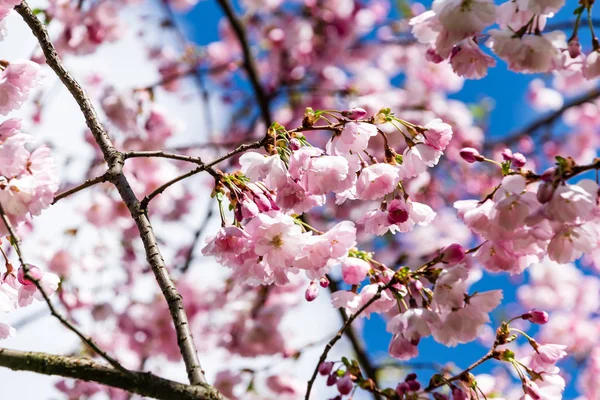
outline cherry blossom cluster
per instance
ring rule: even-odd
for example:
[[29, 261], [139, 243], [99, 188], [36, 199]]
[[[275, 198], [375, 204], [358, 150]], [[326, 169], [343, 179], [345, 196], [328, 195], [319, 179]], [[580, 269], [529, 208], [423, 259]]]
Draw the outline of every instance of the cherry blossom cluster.
[[[559, 158], [557, 166], [549, 169], [541, 175], [535, 184], [527, 184], [528, 171], [522, 169], [525, 160], [515, 156], [509, 151], [504, 151], [502, 168], [506, 171], [513, 165], [522, 173], [507, 174], [493, 192], [482, 201], [474, 200], [462, 200], [455, 203], [458, 214], [472, 231], [482, 236], [486, 240], [473, 256], [490, 272], [506, 271], [512, 274], [520, 273], [531, 264], [541, 262], [546, 255], [552, 260], [561, 263], [571, 262], [592, 251], [598, 247], [600, 236], [598, 213], [598, 183], [589, 179], [583, 179], [573, 185], [566, 181], [575, 166], [573, 161]], [[464, 149], [462, 154], [468, 162], [484, 161], [484, 158], [472, 149]]]
[[[57, 171], [49, 147], [42, 146], [33, 147], [34, 137], [21, 131], [21, 119], [13, 118], [0, 122], [0, 200], [2, 211], [9, 223], [16, 227], [21, 226], [50, 206], [58, 189], [59, 184]], [[45, 272], [34, 266], [21, 266], [17, 271], [9, 261], [3, 249], [6, 269], [0, 276], [0, 312], [7, 313], [29, 305], [35, 300], [44, 300], [42, 293], [38, 289], [38, 285], [49, 297], [58, 289], [59, 278], [54, 274]], [[39, 82], [40, 65], [30, 61], [0, 61], [0, 115], [5, 115], [21, 107], [28, 98], [31, 91]], [[14, 328], [0, 321], [0, 340], [16, 334]], [[0, 21], [17, 4], [2, 2], [0, 6]], [[3, 221], [0, 225], [0, 236], [5, 237], [10, 233], [7, 226]]]
[[[495, 59], [481, 50], [479, 42], [485, 41], [487, 46], [514, 71], [525, 73], [533, 73], [557, 71], [567, 71], [571, 74], [581, 74], [588, 79], [592, 79], [600, 75], [600, 65], [598, 56], [600, 49], [597, 37], [593, 36], [593, 50], [586, 55], [581, 50], [578, 34], [579, 24], [583, 13], [587, 10], [590, 20], [593, 1], [581, 1], [579, 7], [574, 12], [578, 17], [572, 36], [568, 39], [562, 31], [543, 32], [548, 20], [566, 4], [564, 0], [551, 1], [539, 0], [509, 0], [497, 6], [492, 0], [435, 0], [432, 6], [432, 10], [426, 11], [411, 19], [412, 32], [419, 41], [428, 45], [427, 56], [430, 61], [440, 63], [448, 60], [455, 72], [460, 76], [472, 79], [479, 79], [487, 75], [488, 68], [496, 65]], [[488, 30], [484, 35], [483, 30], [497, 23], [500, 28]]]

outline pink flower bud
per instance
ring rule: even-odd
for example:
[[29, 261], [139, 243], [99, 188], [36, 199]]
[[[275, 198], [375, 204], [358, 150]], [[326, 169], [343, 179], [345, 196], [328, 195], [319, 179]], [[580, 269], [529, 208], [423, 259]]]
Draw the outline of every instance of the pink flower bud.
[[537, 198], [540, 203], [544, 204], [550, 201], [552, 198], [554, 192], [554, 188], [552, 184], [547, 182], [545, 182], [539, 186], [537, 193]]
[[321, 287], [326, 288], [328, 287], [330, 283], [328, 279], [325, 277], [323, 277], [319, 279], [319, 283]]
[[329, 375], [326, 382], [327, 386], [333, 386], [337, 381], [337, 377], [335, 373]]
[[300, 140], [299, 140], [296, 138], [292, 138], [289, 142], [289, 148], [294, 151], [299, 150], [302, 146]]
[[396, 388], [396, 393], [401, 397], [406, 393], [409, 391], [409, 385], [407, 382], [403, 382], [399, 384], [398, 384]]
[[340, 394], [344, 395], [348, 394], [352, 391], [353, 387], [353, 383], [349, 375], [347, 373], [346, 375], [337, 381], [337, 388]]
[[547, 169], [542, 173], [541, 178], [544, 182], [549, 182], [553, 181], [556, 175], [557, 169], [554, 167], [552, 167]]
[[529, 320], [531, 322], [535, 324], [546, 324], [549, 320], [549, 316], [547, 312], [539, 310], [532, 310], [525, 314], [524, 313], [523, 319]]
[[311, 281], [311, 282], [305, 293], [305, 299], [310, 302], [314, 301], [318, 296], [319, 294], [319, 290], [317, 286], [315, 281]]
[[331, 372], [333, 368], [334, 364], [333, 362], [324, 362], [320, 364], [318, 370], [319, 374], [324, 375], [329, 375]]
[[479, 161], [483, 161], [483, 158], [484, 159], [476, 149], [468, 147], [464, 147], [460, 152], [460, 155], [463, 159], [469, 163], [473, 163]]
[[579, 56], [581, 53], [581, 46], [578, 37], [575, 37], [568, 42], [568, 51], [571, 58], [575, 58]]
[[446, 263], [450, 263], [452, 264], [460, 262], [465, 258], [465, 251], [463, 247], [458, 243], [454, 243], [444, 248], [442, 251], [441, 261]]
[[527, 394], [531, 399], [536, 400], [542, 399], [541, 398], [541, 396], [540, 391], [538, 385], [534, 382], [526, 378], [525, 377], [526, 381], [523, 384], [523, 389], [526, 395]]
[[255, 195], [254, 200], [254, 201], [258, 208], [260, 212], [267, 212], [271, 210], [271, 204], [270, 202], [265, 195], [261, 194]]
[[507, 148], [508, 149], [503, 150], [502, 153], [501, 153], [504, 160], [505, 161], [509, 161], [513, 159], [513, 154], [511, 150]]
[[515, 167], [519, 168], [524, 167], [527, 161], [524, 155], [520, 153], [514, 153], [513, 156], [512, 163]]
[[453, 386], [452, 389], [452, 400], [467, 400], [468, 398], [465, 392], [459, 388], [455, 386]]
[[413, 381], [417, 379], [417, 374], [415, 373], [409, 373], [405, 378], [405, 382]]
[[433, 63], [438, 64], [445, 60], [444, 59], [444, 58], [439, 55], [434, 49], [430, 47], [426, 52], [425, 56], [426, 60], [427, 60]]
[[[43, 278], [43, 273], [40, 269], [30, 264], [28, 266], [28, 273], [31, 278], [38, 281]], [[25, 286], [34, 285], [34, 282], [29, 279], [25, 277], [25, 272], [22, 266], [18, 271], [17, 278], [20, 283]]]
[[409, 387], [409, 390], [413, 392], [414, 392], [418, 391], [421, 387], [421, 384], [416, 380], [411, 380], [407, 382]]
[[357, 107], [350, 110], [342, 112], [342, 115], [352, 120], [356, 120], [361, 119], [367, 116], [367, 111], [362, 108]]

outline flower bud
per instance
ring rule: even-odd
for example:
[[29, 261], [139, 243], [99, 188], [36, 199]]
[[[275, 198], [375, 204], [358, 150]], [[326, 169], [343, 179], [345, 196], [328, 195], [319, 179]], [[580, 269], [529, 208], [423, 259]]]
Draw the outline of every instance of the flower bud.
[[528, 395], [531, 399], [536, 400], [537, 400], [541, 399], [541, 395], [540, 390], [537, 384], [529, 379], [525, 378], [525, 380], [523, 384], [523, 389], [526, 395]]
[[441, 259], [442, 262], [452, 264], [460, 262], [465, 258], [465, 252], [464, 247], [457, 243], [455, 243], [446, 247], [442, 250]]
[[264, 194], [259, 194], [254, 197], [254, 201], [258, 208], [260, 212], [267, 212], [271, 210], [271, 204], [270, 202]]
[[326, 288], [328, 287], [330, 283], [328, 279], [325, 277], [323, 277], [319, 279], [319, 283], [321, 287]]
[[547, 169], [542, 173], [541, 178], [544, 182], [549, 182], [553, 181], [556, 175], [557, 169], [554, 167], [552, 167]]
[[513, 158], [513, 154], [511, 150], [507, 148], [508, 149], [503, 150], [501, 154], [503, 158], [504, 161], [511, 161]]
[[529, 320], [531, 322], [535, 324], [546, 324], [549, 320], [549, 316], [547, 312], [539, 310], [532, 310], [525, 314], [524, 313], [523, 319]]
[[353, 383], [348, 374], [346, 374], [346, 375], [337, 381], [337, 388], [340, 394], [345, 395], [349, 394], [352, 391], [353, 387]]
[[405, 382], [413, 381], [417, 379], [417, 374], [415, 373], [409, 373], [405, 378]]
[[333, 362], [324, 362], [320, 364], [318, 370], [319, 374], [324, 375], [329, 375], [331, 372], [333, 368], [334, 364]]
[[[33, 279], [39, 281], [43, 276], [43, 272], [37, 267], [30, 264], [28, 266], [28, 275]], [[26, 277], [26, 274], [22, 266], [18, 271], [17, 278], [20, 283], [25, 286], [34, 285], [34, 282]]]
[[483, 161], [484, 157], [480, 154], [478, 150], [468, 147], [466, 147], [462, 149], [461, 148], [460, 155], [463, 159], [469, 163], [473, 163], [479, 161]]
[[336, 385], [337, 379], [338, 379], [336, 374], [334, 373], [333, 373], [329, 375], [326, 382], [327, 386], [333, 386], [335, 383]]
[[421, 384], [416, 380], [411, 380], [407, 382], [409, 387], [409, 390], [413, 392], [414, 392], [418, 391], [421, 387]]
[[538, 201], [543, 204], [549, 202], [552, 198], [554, 192], [554, 188], [552, 184], [548, 182], [545, 182], [538, 187], [537, 196]]
[[296, 138], [292, 138], [289, 142], [289, 148], [294, 151], [299, 150], [302, 146], [300, 140], [299, 140]]
[[367, 111], [362, 108], [356, 107], [344, 112], [343, 110], [342, 115], [352, 120], [356, 120], [361, 119], [367, 116]]
[[524, 155], [520, 153], [514, 153], [513, 156], [512, 162], [513, 166], [517, 167], [518, 168], [524, 167], [527, 161]]
[[407, 382], [403, 382], [399, 384], [398, 384], [396, 388], [396, 392], [398, 396], [402, 397], [405, 393], [409, 391], [409, 385]]
[[451, 392], [452, 396], [452, 400], [467, 400], [468, 398], [465, 392], [459, 388], [455, 386], [453, 386]]
[[315, 281], [311, 281], [311, 282], [305, 293], [305, 298], [308, 302], [312, 302], [313, 301], [317, 298], [319, 294], [319, 290], [317, 286]]

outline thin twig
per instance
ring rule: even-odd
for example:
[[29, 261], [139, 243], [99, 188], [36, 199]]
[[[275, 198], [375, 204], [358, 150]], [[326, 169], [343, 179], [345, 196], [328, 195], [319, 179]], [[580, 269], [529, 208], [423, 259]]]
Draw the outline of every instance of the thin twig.
[[108, 176], [106, 173], [97, 177], [86, 180], [85, 182], [77, 186], [67, 190], [55, 196], [52, 203], [53, 204], [57, 203], [58, 201], [71, 195], [75, 193], [90, 187], [99, 183], [108, 182]]
[[124, 367], [116, 360], [103, 350], [99, 346], [92, 338], [85, 335], [75, 326], [56, 310], [49, 297], [38, 279], [32, 276], [29, 271], [29, 267], [24, 260], [20, 248], [20, 239], [17, 235], [11, 223], [5, 213], [2, 205], [0, 203], [0, 217], [9, 233], [12, 238], [12, 244], [18, 256], [21, 267], [24, 272], [25, 278], [33, 283], [42, 295], [52, 315], [56, 318], [68, 329], [74, 333], [89, 347], [116, 369], [127, 373], [131, 372]]
[[252, 53], [249, 44], [248, 37], [242, 22], [236, 14], [231, 4], [228, 0], [217, 0], [223, 10], [233, 29], [241, 46], [244, 58], [244, 67], [247, 72], [264, 121], [267, 126], [271, 126], [272, 119], [269, 107], [269, 98], [266, 94], [261, 84]]
[[[146, 209], [150, 201], [163, 192], [172, 185], [201, 172], [206, 171], [210, 173], [214, 176], [219, 175], [212, 167], [238, 154], [246, 151], [250, 149], [257, 149], [263, 146], [265, 139], [241, 145], [234, 150], [216, 159], [209, 163], [200, 165], [196, 168], [172, 179], [168, 181], [147, 195], [141, 200], [140, 205], [142, 211]], [[147, 155], [150, 156], [160, 156], [158, 155]]]
[[[365, 371], [365, 375], [373, 381], [376, 387], [380, 386], [377, 379], [377, 370], [373, 365], [367, 351], [364, 347], [355, 331], [353, 326], [349, 325], [345, 331], [345, 335], [350, 341], [356, 355], [359, 363]], [[339, 289], [336, 281], [328, 277], [330, 283], [328, 287], [329, 291], [333, 293]], [[344, 323], [349, 319], [344, 309], [340, 307], [338, 311]], [[372, 393], [375, 400], [382, 398], [377, 393]]]
[[377, 291], [369, 301], [368, 301], [353, 314], [349, 316], [343, 325], [337, 333], [327, 344], [324, 349], [314, 370], [312, 375], [307, 384], [307, 389], [305, 397], [305, 400], [309, 400], [311, 391], [318, 372], [319, 366], [327, 359], [327, 355], [336, 343], [343, 337], [344, 333], [357, 317], [376, 301], [381, 297], [383, 291], [390, 288], [397, 281], [391, 278], [390, 282], [385, 285], [380, 285]]

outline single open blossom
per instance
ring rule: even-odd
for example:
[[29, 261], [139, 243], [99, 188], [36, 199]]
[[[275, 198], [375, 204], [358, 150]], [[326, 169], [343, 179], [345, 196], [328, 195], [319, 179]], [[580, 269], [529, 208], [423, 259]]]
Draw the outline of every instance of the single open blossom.
[[520, 9], [529, 11], [534, 14], [543, 14], [541, 15], [553, 14], [555, 13], [564, 6], [566, 0], [517, 0], [516, 3]]
[[493, 29], [489, 31], [490, 38], [486, 43], [500, 58], [507, 62], [510, 70], [526, 73], [548, 72], [556, 68], [558, 58], [560, 55], [559, 51], [553, 44], [548, 34], [544, 35], [526, 35], [520, 38], [514, 37], [514, 33], [509, 30], [503, 30]]
[[351, 172], [347, 159], [341, 156], [328, 156], [324, 155], [319, 157], [310, 158], [304, 174], [302, 182], [307, 190], [314, 195], [322, 195], [332, 191], [337, 193], [349, 189], [353, 181], [346, 179]]
[[302, 235], [302, 231], [299, 225], [295, 224], [292, 218], [280, 212], [274, 211], [260, 214], [251, 220], [245, 227], [246, 232], [250, 235], [250, 239], [254, 246], [254, 250], [258, 256], [262, 256], [264, 261], [270, 266], [275, 269], [285, 269], [291, 267], [297, 255], [297, 250], [301, 248], [303, 239]]
[[386, 163], [377, 163], [362, 169], [356, 185], [357, 194], [358, 198], [366, 200], [374, 200], [382, 197], [394, 191], [400, 179], [397, 168], [396, 167]]
[[375, 125], [371, 124], [356, 122], [352, 122], [346, 124], [340, 134], [333, 137], [327, 146], [327, 153], [334, 155], [345, 155], [350, 152], [359, 153], [367, 148], [370, 138], [377, 135], [377, 128]]
[[[44, 297], [32, 280], [29, 279], [21, 267], [18, 272], [18, 280], [21, 285], [18, 290], [18, 303], [20, 307], [24, 307], [32, 303], [34, 298], [39, 301], [43, 301]], [[28, 268], [28, 275], [33, 279], [37, 281], [46, 295], [49, 296], [53, 295], [58, 288], [60, 279], [57, 275], [47, 272], [43, 272], [35, 266], [29, 265]]]
[[484, 53], [479, 46], [472, 38], [468, 38], [459, 43], [453, 48], [450, 59], [450, 62], [455, 73], [460, 76], [470, 79], [480, 79], [486, 76], [488, 68], [496, 66], [496, 61], [490, 56]]
[[476, 35], [495, 22], [496, 16], [496, 7], [492, 0], [434, 0], [432, 8], [441, 23], [448, 32], [453, 41], [457, 42], [469, 36]]
[[282, 161], [278, 155], [274, 155], [266, 157], [264, 155], [254, 152], [246, 152], [241, 156], [239, 161], [240, 163], [242, 172], [249, 178], [254, 181], [264, 181], [269, 187], [274, 189], [283, 187], [287, 181], [287, 171]]
[[424, 127], [426, 130], [424, 134], [425, 138], [425, 143], [429, 146], [437, 150], [444, 151], [450, 142], [453, 136], [452, 127], [448, 124], [445, 123], [440, 119], [437, 118], [427, 123]]
[[600, 76], [600, 50], [594, 50], [588, 54], [585, 60], [583, 67], [583, 75], [586, 79], [590, 80]]
[[18, 108], [28, 99], [31, 89], [37, 85], [40, 68], [39, 65], [31, 61], [23, 61], [11, 62], [4, 70], [0, 72], [0, 115], [5, 115]]
[[371, 268], [369, 263], [361, 259], [353, 257], [347, 257], [343, 262], [341, 268], [343, 281], [351, 285], [359, 285], [366, 277]]

